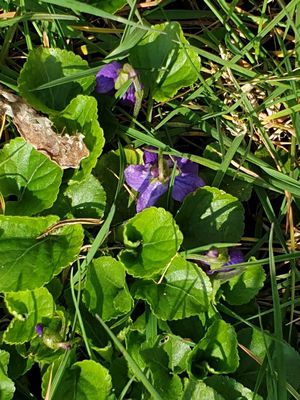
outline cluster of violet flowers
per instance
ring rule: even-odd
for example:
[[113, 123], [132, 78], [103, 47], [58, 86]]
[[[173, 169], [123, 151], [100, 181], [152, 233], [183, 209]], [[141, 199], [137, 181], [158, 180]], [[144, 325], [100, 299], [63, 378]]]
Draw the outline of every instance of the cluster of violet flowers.
[[174, 182], [172, 189], [172, 198], [177, 201], [182, 202], [187, 195], [196, 189], [205, 185], [203, 179], [198, 176], [198, 165], [190, 160], [184, 158], [159, 155], [153, 152], [146, 150], [143, 155], [144, 165], [129, 165], [124, 172], [126, 183], [133, 189], [139, 193], [136, 210], [139, 212], [146, 208], [154, 205], [162, 195], [168, 191], [170, 183], [170, 179], [174, 166], [176, 170]]
[[[161, 196], [168, 190], [170, 182], [170, 177], [175, 164], [176, 171], [172, 194], [173, 199], [182, 202], [186, 196], [197, 188], [205, 185], [204, 181], [198, 176], [198, 165], [185, 158], [165, 156], [159, 160], [159, 156], [155, 152], [144, 151], [144, 165], [129, 165], [125, 171], [125, 178], [128, 185], [139, 193], [137, 204], [137, 212], [141, 211], [145, 208], [154, 205]], [[136, 108], [138, 102], [141, 101], [142, 87], [138, 80], [137, 72], [128, 64], [122, 65], [114, 60], [100, 69], [96, 76], [96, 91], [99, 93], [112, 95], [125, 83], [130, 80], [132, 82], [122, 98], [123, 102]]]
[[[172, 171], [175, 167], [175, 177], [172, 189], [172, 198], [177, 201], [182, 202], [188, 194], [205, 185], [204, 181], [198, 174], [198, 165], [195, 163], [185, 158], [158, 155], [150, 148], [144, 151], [143, 157], [144, 165], [129, 165], [124, 172], [126, 183], [139, 194], [136, 209], [139, 212], [148, 207], [155, 205], [161, 196], [169, 190]], [[135, 107], [138, 100], [142, 95], [142, 86], [139, 81], [137, 73], [130, 64], [120, 64], [119, 62], [113, 61], [100, 69], [96, 76], [96, 91], [101, 94], [114, 95], [117, 90], [121, 88], [123, 84], [130, 80], [132, 82], [121, 98], [123, 104]], [[228, 272], [232, 271], [232, 265], [244, 262], [243, 252], [236, 248], [229, 248], [227, 254], [227, 262], [222, 262], [224, 255], [217, 249], [210, 250], [206, 255], [203, 263], [207, 268], [206, 272], [209, 276], [221, 272]], [[39, 336], [43, 335], [38, 323], [36, 330]], [[217, 269], [212, 266], [218, 264]]]

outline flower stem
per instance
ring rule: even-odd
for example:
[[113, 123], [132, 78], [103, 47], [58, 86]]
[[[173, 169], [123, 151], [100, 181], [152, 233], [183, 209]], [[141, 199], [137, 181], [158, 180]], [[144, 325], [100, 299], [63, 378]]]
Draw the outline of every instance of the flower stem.
[[160, 182], [163, 182], [164, 180], [164, 174], [163, 155], [161, 149], [158, 154], [158, 166], [159, 174], [158, 178]]

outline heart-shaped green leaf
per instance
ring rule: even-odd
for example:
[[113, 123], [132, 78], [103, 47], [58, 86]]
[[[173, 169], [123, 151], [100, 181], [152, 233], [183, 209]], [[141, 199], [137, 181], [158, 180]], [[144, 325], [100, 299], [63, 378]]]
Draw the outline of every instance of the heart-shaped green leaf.
[[82, 134], [84, 137], [84, 142], [89, 151], [89, 156], [85, 158], [81, 161], [81, 168], [72, 179], [79, 181], [90, 174], [96, 163], [98, 158], [102, 152], [105, 141], [103, 131], [98, 121], [98, 113], [97, 102], [94, 97], [81, 95], [76, 96], [66, 108], [59, 113], [52, 117], [55, 124], [58, 129], [65, 130], [70, 134], [76, 132]]
[[234, 305], [246, 304], [256, 295], [263, 286], [265, 281], [266, 277], [263, 267], [260, 265], [250, 265], [244, 269], [244, 272], [233, 277], [223, 284], [222, 287], [223, 293], [228, 303]]
[[43, 318], [52, 316], [54, 312], [54, 302], [52, 296], [45, 287], [39, 288], [32, 291], [24, 291], [5, 293], [5, 301], [7, 309], [15, 318], [10, 323], [4, 334], [3, 340], [7, 343], [23, 343], [29, 341], [32, 337], [36, 335], [35, 326], [39, 323], [41, 323]]
[[189, 355], [189, 374], [198, 378], [202, 378], [206, 376], [208, 372], [215, 374], [229, 373], [233, 372], [237, 369], [239, 361], [237, 347], [237, 337], [233, 327], [228, 323], [220, 319], [218, 319], [209, 327], [204, 337], [195, 347]]
[[135, 290], [135, 297], [146, 300], [150, 305], [153, 312], [158, 318], [165, 320], [173, 320], [186, 318], [207, 311], [210, 305], [212, 290], [210, 282], [208, 278], [204, 272], [194, 264], [189, 262], [177, 255], [170, 263], [161, 283], [157, 284], [152, 281], [140, 281], [136, 283]]
[[72, 213], [75, 217], [80, 218], [99, 218], [103, 216], [104, 211], [106, 203], [106, 195], [104, 190], [99, 181], [92, 175], [88, 175], [86, 178], [78, 182], [71, 182], [68, 187], [64, 193], [67, 198], [69, 199]]
[[70, 400], [107, 400], [112, 387], [111, 378], [107, 369], [100, 364], [92, 360], [86, 360], [77, 362], [67, 369], [52, 398], [54, 400], [59, 400], [63, 399]]
[[212, 243], [232, 242], [233, 243], [239, 242], [243, 233], [244, 225], [243, 221], [244, 217], [244, 211], [242, 206], [238, 199], [230, 195], [219, 189], [206, 186], [198, 189], [186, 197], [182, 205], [177, 214], [176, 219], [184, 236], [184, 246], [187, 248], [193, 248]]
[[20, 95], [26, 99], [28, 103], [38, 110], [47, 113], [51, 113], [63, 110], [70, 102], [75, 97], [79, 94], [88, 94], [92, 91], [96, 76], [92, 75], [82, 78], [76, 79], [70, 82], [52, 86], [46, 89], [34, 90], [40, 86], [49, 83], [57, 79], [66, 77], [88, 69], [88, 63], [79, 56], [70, 51], [64, 50], [57, 48], [46, 48], [40, 47], [30, 51], [28, 58], [21, 71], [18, 81]]
[[[196, 52], [185, 38], [180, 24], [176, 22], [169, 22], [152, 26], [153, 30], [148, 32], [140, 42], [131, 50], [130, 57], [130, 62], [140, 73], [142, 82], [145, 86], [145, 89], [150, 91], [153, 97], [157, 101], [166, 101], [172, 97], [183, 87], [191, 85], [197, 80], [200, 68], [200, 60]], [[154, 29], [158, 32], [153, 31]]]
[[150, 207], [142, 211], [132, 218], [124, 225], [123, 238], [126, 249], [121, 252], [119, 257], [125, 266], [128, 273], [136, 277], [150, 277], [159, 274], [167, 265], [175, 255], [182, 242], [182, 235], [171, 214], [165, 210], [161, 208]]
[[61, 270], [75, 261], [79, 253], [83, 239], [82, 227], [78, 225], [67, 226], [59, 229], [41, 239], [36, 238], [45, 232], [48, 227], [57, 222], [57, 217], [52, 216], [46, 217], [35, 217], [0, 216], [0, 292], [17, 291], [38, 288], [51, 280], [54, 275], [58, 274]]
[[185, 388], [182, 400], [197, 400], [201, 399], [210, 400], [225, 400], [224, 397], [217, 393], [214, 389], [209, 387], [203, 381], [199, 380], [187, 380], [186, 378], [185, 384]]
[[205, 384], [211, 388], [213, 388], [216, 393], [224, 398], [224, 400], [240, 399], [245, 400], [262, 400], [262, 397], [256, 393], [254, 394], [252, 391], [235, 380], [227, 376], [211, 376], [205, 379]]
[[168, 366], [168, 354], [164, 350], [160, 344], [160, 341], [155, 338], [146, 342], [141, 346], [140, 354], [145, 363], [147, 367], [151, 372], [155, 388], [163, 400], [170, 400], [168, 399], [180, 400], [182, 397], [182, 384], [180, 378], [175, 374], [170, 374]]
[[93, 313], [99, 314], [103, 320], [107, 321], [117, 317], [130, 311], [132, 307], [133, 303], [132, 299], [128, 290], [127, 285], [125, 280], [126, 276], [125, 269], [122, 263], [109, 256], [96, 259], [89, 265], [84, 293], [84, 300], [89, 310]]
[[[16, 138], [4, 146], [0, 153], [0, 190], [6, 201], [5, 214], [32, 215], [37, 213], [52, 206], [57, 196], [62, 177], [62, 171], [60, 167], [43, 154], [35, 150], [31, 145], [21, 138]], [[11, 196], [15, 196], [17, 200], [12, 200]]]

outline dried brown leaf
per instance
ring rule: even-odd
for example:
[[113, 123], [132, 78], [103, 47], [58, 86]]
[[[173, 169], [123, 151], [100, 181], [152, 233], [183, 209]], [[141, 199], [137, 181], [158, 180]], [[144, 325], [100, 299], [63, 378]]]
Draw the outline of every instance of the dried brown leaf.
[[82, 159], [88, 156], [89, 152], [83, 140], [84, 136], [80, 134], [73, 135], [71, 136], [67, 134], [63, 135], [57, 134], [52, 128], [52, 122], [46, 117], [39, 114], [20, 97], [13, 94], [0, 86], [0, 114], [5, 114], [11, 117], [13, 122], [21, 136], [37, 150], [44, 154], [53, 161], [57, 163], [62, 169], [71, 168], [78, 168]]

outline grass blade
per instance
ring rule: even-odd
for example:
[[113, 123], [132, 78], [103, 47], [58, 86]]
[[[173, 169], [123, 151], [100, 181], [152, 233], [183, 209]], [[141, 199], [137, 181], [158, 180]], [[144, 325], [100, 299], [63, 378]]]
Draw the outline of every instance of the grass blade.
[[150, 394], [154, 400], [162, 400], [162, 399], [158, 393], [152, 385], [139, 367], [130, 355], [122, 344], [106, 324], [98, 314], [95, 314], [96, 319], [98, 320], [103, 327], [114, 343], [116, 347], [122, 354], [128, 363], [131, 369], [135, 375], [143, 384]]
[[274, 334], [277, 341], [275, 341], [273, 360], [275, 369], [277, 372], [278, 381], [277, 386], [277, 400], [287, 400], [286, 379], [285, 364], [283, 350], [281, 343], [283, 342], [282, 321], [280, 302], [277, 285], [276, 278], [276, 270], [274, 257], [273, 250], [273, 236], [274, 224], [271, 225], [269, 240], [269, 261], [270, 275], [272, 294], [274, 309]]

